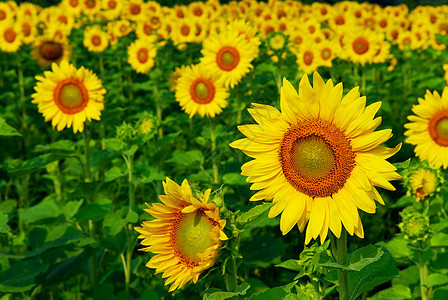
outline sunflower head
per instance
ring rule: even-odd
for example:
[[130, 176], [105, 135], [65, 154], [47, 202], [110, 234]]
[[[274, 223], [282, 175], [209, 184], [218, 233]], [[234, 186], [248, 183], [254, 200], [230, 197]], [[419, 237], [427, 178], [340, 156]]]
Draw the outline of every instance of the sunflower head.
[[164, 184], [165, 195], [158, 196], [163, 204], [155, 203], [144, 210], [156, 219], [149, 221], [143, 222], [141, 227], [135, 227], [143, 241], [140, 243], [146, 247], [139, 250], [155, 253], [146, 266], [150, 268], [155, 268], [157, 273], [163, 272], [163, 278], [168, 277], [165, 285], [172, 283], [169, 292], [179, 288], [191, 281], [196, 283], [201, 273], [214, 264], [223, 240], [228, 240], [223, 230], [227, 222], [220, 219], [219, 210], [217, 206], [209, 201], [211, 190], [207, 189], [201, 197], [194, 196], [187, 180], [184, 180], [181, 186], [167, 178]]
[[398, 225], [405, 238], [412, 243], [416, 243], [419, 241], [425, 241], [428, 237], [430, 233], [429, 222], [429, 218], [418, 211], [412, 207], [408, 207], [403, 210], [400, 214], [402, 218], [402, 222]]
[[417, 202], [428, 197], [432, 195], [438, 188], [439, 184], [442, 180], [438, 174], [437, 170], [429, 167], [426, 162], [419, 161], [409, 168], [407, 173], [408, 174], [404, 175], [403, 183], [411, 195], [412, 194], [416, 199]]
[[231, 147], [238, 148], [254, 159], [242, 166], [242, 175], [248, 176], [247, 181], [253, 183], [251, 189], [260, 190], [249, 200], [272, 200], [275, 204], [269, 212], [269, 218], [281, 214], [280, 229], [286, 235], [296, 224], [302, 232], [308, 222], [305, 243], [320, 236], [322, 244], [325, 239], [329, 229], [339, 238], [342, 224], [351, 235], [355, 234], [362, 238], [364, 233], [358, 211], [360, 209], [368, 213], [374, 213], [376, 209], [375, 199], [381, 204], [385, 204], [375, 187], [395, 190], [388, 180], [400, 179], [395, 167], [385, 160], [397, 152], [401, 145], [391, 149], [379, 145], [391, 138], [391, 130], [374, 131], [381, 124], [381, 118], [374, 118], [381, 104], [378, 102], [366, 107], [366, 98], [359, 95], [358, 88], [354, 88], [342, 98], [342, 84], [333, 85], [331, 80], [325, 82], [316, 71], [313, 76], [313, 86], [309, 84], [308, 76], [304, 75], [299, 85], [299, 93], [285, 78], [280, 92], [280, 102], [281, 112], [272, 106], [256, 104], [249, 112], [258, 124], [237, 127], [246, 137], [230, 144]]

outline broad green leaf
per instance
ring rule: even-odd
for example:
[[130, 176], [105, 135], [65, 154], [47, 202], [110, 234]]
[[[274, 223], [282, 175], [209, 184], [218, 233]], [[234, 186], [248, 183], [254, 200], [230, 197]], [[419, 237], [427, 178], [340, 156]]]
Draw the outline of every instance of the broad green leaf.
[[385, 290], [383, 290], [377, 293], [370, 298], [368, 299], [375, 300], [394, 300], [411, 299], [412, 297], [412, 293], [410, 288], [406, 286], [400, 285], [394, 285], [393, 287]]
[[109, 212], [105, 217], [103, 222], [103, 226], [108, 229], [109, 234], [111, 235], [115, 235], [119, 233], [123, 228], [126, 224], [126, 221], [121, 218], [117, 213], [118, 212]]
[[144, 183], [149, 183], [155, 181], [161, 181], [166, 179], [166, 177], [164, 173], [157, 171], [158, 170], [154, 167], [149, 167], [144, 169], [146, 170], [140, 174], [140, 177], [139, 182]]
[[433, 235], [430, 240], [430, 243], [432, 247], [447, 247], [448, 245], [448, 234], [447, 234], [440, 232]]
[[88, 204], [85, 206], [81, 207], [77, 213], [75, 214], [74, 218], [79, 221], [87, 220], [98, 221], [102, 220], [105, 216], [109, 213], [111, 206], [110, 204], [102, 204], [90, 203], [92, 204]]
[[246, 177], [238, 173], [226, 173], [228, 174], [223, 175], [223, 180], [224, 184], [233, 185], [247, 185], [246, 178]]
[[396, 260], [407, 259], [411, 258], [412, 257], [412, 253], [411, 249], [409, 249], [407, 240], [405, 240], [402, 234], [400, 234], [390, 240], [391, 241], [378, 243], [378, 244], [387, 248], [391, 253]]
[[145, 289], [140, 295], [139, 300], [159, 300], [160, 298], [156, 291], [152, 289]]
[[33, 260], [17, 260], [12, 263], [10, 268], [0, 273], [0, 292], [8, 293], [15, 292], [24, 292], [34, 287], [36, 283], [35, 278], [40, 274], [44, 272], [48, 269], [48, 264], [43, 264], [37, 259]]
[[67, 154], [51, 153], [47, 153], [22, 162], [23, 161], [17, 160], [10, 160], [5, 163], [6, 170], [11, 177], [18, 177], [29, 174], [33, 173], [44, 167], [49, 163], [63, 159], [67, 158]]
[[184, 166], [190, 166], [199, 164], [203, 164], [204, 158], [202, 154], [199, 150], [195, 150], [187, 151], [176, 150], [173, 154], [171, 159], [168, 161]]
[[11, 229], [7, 224], [9, 219], [7, 214], [0, 211], [0, 233], [8, 233], [12, 230]]
[[21, 135], [17, 130], [6, 123], [5, 119], [4, 119], [0, 117], [0, 136], [21, 136]]
[[236, 222], [237, 222], [239, 226], [243, 227], [254, 220], [259, 217], [265, 212], [273, 206], [273, 203], [264, 203], [256, 206], [252, 208], [248, 211], [240, 215], [236, 218]]
[[0, 203], [0, 211], [4, 212], [5, 213], [9, 213], [13, 211], [14, 211], [17, 206], [17, 201], [15, 200], [5, 200], [1, 202]]
[[125, 220], [129, 223], [136, 223], [138, 220], [138, 215], [137, 213], [133, 211], [129, 211], [127, 215], [126, 216]]
[[122, 153], [126, 148], [126, 144], [122, 141], [116, 138], [108, 138], [110, 139], [105, 139], [104, 141], [107, 150], [116, 154], [121, 155]]
[[238, 286], [237, 292], [228, 292], [218, 291], [210, 293], [204, 293], [203, 298], [203, 300], [217, 300], [226, 299], [241, 295], [245, 295], [247, 291], [250, 287], [249, 283], [245, 282]]
[[427, 285], [431, 288], [443, 286], [448, 284], [448, 276], [443, 274], [435, 273], [431, 274], [428, 277]]
[[369, 246], [356, 250], [351, 256], [355, 258], [350, 260], [351, 262], [356, 261], [356, 258], [367, 257], [375, 257], [378, 252], [377, 248], [381, 248], [383, 253], [379, 260], [375, 261], [357, 272], [348, 272], [348, 279], [350, 299], [355, 299], [364, 292], [366, 292], [381, 284], [386, 282], [398, 276], [398, 270], [394, 259], [390, 252], [385, 247], [370, 245]]
[[437, 289], [432, 292], [431, 300], [444, 300], [448, 299], [448, 289], [446, 289], [440, 288], [442, 289]]
[[123, 151], [123, 154], [127, 156], [134, 156], [134, 155], [138, 149], [138, 146], [136, 145], [132, 145], [130, 149], [127, 149]]
[[288, 245], [284, 243], [279, 239], [273, 237], [267, 234], [263, 235], [253, 236], [252, 240], [248, 241], [242, 242], [241, 249], [241, 253], [243, 257], [244, 263], [250, 266], [265, 268], [273, 264], [279, 263], [282, 256], [284, 252], [288, 247]]
[[19, 208], [19, 216], [25, 224], [27, 224], [47, 219], [53, 218], [57, 218], [62, 212], [60, 208], [54, 199], [55, 198], [46, 198], [49, 200], [45, 200], [35, 205], [28, 208]]
[[83, 200], [78, 200], [80, 201], [70, 201], [65, 204], [62, 208], [62, 212], [65, 214], [67, 219], [69, 219], [73, 217], [79, 210], [83, 203]]
[[59, 153], [72, 154], [76, 152], [76, 148], [74, 143], [72, 141], [68, 140], [59, 140], [59, 141], [45, 145], [37, 145], [34, 150], [35, 152], [40, 153], [47, 153], [54, 152]]
[[406, 169], [408, 168], [410, 164], [411, 158], [407, 159], [406, 161], [402, 162], [395, 163], [393, 164], [398, 170], [399, 171], [404, 170], [402, 169]]
[[258, 294], [250, 297], [249, 300], [255, 300], [276, 299], [282, 299], [291, 293], [292, 288], [297, 284], [297, 281], [294, 281], [284, 286], [276, 287], [272, 288]]
[[105, 180], [106, 182], [113, 181], [125, 175], [126, 175], [126, 173], [122, 173], [120, 168], [116, 167], [113, 167], [107, 171], [105, 175]]
[[291, 259], [286, 261], [279, 263], [281, 264], [274, 265], [277, 267], [281, 267], [290, 270], [294, 271], [299, 272], [301, 271], [303, 267], [300, 261], [298, 260]]

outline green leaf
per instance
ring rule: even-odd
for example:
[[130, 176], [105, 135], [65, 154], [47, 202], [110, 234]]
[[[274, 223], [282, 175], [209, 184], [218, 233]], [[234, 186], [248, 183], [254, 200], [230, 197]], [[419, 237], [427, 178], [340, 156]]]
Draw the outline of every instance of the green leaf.
[[265, 268], [273, 264], [279, 263], [282, 256], [284, 252], [289, 246], [281, 241], [283, 240], [278, 239], [266, 234], [263, 235], [259, 235], [253, 236], [252, 240], [243, 242], [242, 244], [241, 251], [244, 261], [244, 263], [250, 266]]
[[137, 213], [133, 211], [129, 211], [125, 219], [128, 223], [136, 223], [138, 220], [138, 215]]
[[199, 150], [195, 150], [187, 151], [176, 150], [173, 154], [171, 159], [168, 161], [184, 166], [190, 166], [195, 165], [199, 163], [201, 165], [203, 164], [204, 158], [202, 154]]
[[[381, 250], [383, 249], [373, 246], [369, 246], [361, 249], [364, 249], [361, 253], [356, 251], [352, 254], [349, 265], [342, 265], [335, 262], [325, 262], [334, 260], [326, 253], [321, 253], [318, 258], [320, 259], [315, 264], [321, 267], [332, 269], [344, 270], [349, 272], [358, 271], [362, 270], [362, 269], [380, 259], [384, 252]], [[365, 248], [372, 247], [375, 249], [370, 248], [369, 250]]]
[[104, 142], [107, 150], [116, 154], [121, 155], [124, 150], [125, 150], [126, 146], [126, 144], [122, 141], [116, 138], [108, 138], [110, 139], [105, 139]]
[[281, 267], [290, 270], [294, 271], [299, 272], [301, 271], [303, 267], [301, 262], [298, 260], [291, 259], [286, 261], [279, 263], [281, 264], [274, 265], [277, 267]]
[[13, 211], [14, 211], [17, 206], [17, 201], [15, 200], [5, 200], [1, 202], [0, 203], [0, 211], [4, 212], [5, 213], [9, 213]]
[[241, 227], [247, 226], [246, 225], [259, 217], [265, 212], [273, 206], [273, 203], [263, 203], [252, 208], [248, 211], [238, 216], [236, 219], [237, 224]]
[[49, 145], [37, 145], [34, 150], [35, 152], [40, 153], [52, 153], [50, 152], [70, 154], [76, 153], [76, 149], [75, 145], [72, 141], [68, 140], [60, 140], [56, 142], [48, 144]]
[[292, 288], [296, 285], [297, 281], [294, 281], [286, 285], [269, 289], [256, 295], [251, 296], [248, 300], [255, 300], [276, 299], [282, 299], [291, 293]]
[[448, 234], [447, 234], [440, 232], [433, 235], [430, 240], [430, 245], [433, 247], [447, 247], [448, 245]]
[[381, 248], [384, 253], [380, 258], [380, 259], [370, 264], [357, 272], [352, 272], [348, 273], [348, 279], [350, 299], [356, 299], [359, 295], [372, 289], [377, 286], [390, 280], [398, 275], [398, 270], [393, 257], [387, 249], [381, 246], [368, 245], [369, 246], [356, 250], [352, 255], [354, 260], [350, 259], [350, 261], [356, 260], [356, 258], [367, 257], [375, 257], [378, 252], [377, 248]]
[[413, 256], [412, 255], [412, 251], [408, 246], [408, 241], [404, 239], [403, 235], [400, 234], [389, 241], [387, 242], [382, 242], [378, 243], [378, 245], [386, 247], [391, 253], [394, 258], [398, 260], [404, 259], [408, 259]]
[[52, 198], [47, 199], [49, 200], [45, 200], [38, 204], [28, 208], [23, 208], [19, 209], [19, 216], [24, 223], [27, 224], [47, 219], [53, 218], [57, 218], [62, 212], [56, 201]]
[[8, 125], [4, 119], [0, 117], [0, 136], [21, 136], [21, 134], [17, 132], [17, 130], [9, 125]]
[[412, 293], [410, 288], [406, 286], [400, 285], [394, 285], [393, 287], [379, 292], [374, 295], [370, 298], [368, 299], [373, 300], [394, 300], [411, 299], [412, 297]]
[[40, 263], [38, 258], [34, 260], [17, 260], [12, 263], [10, 268], [0, 273], [0, 292], [8, 293], [15, 292], [24, 292], [31, 289], [36, 284], [35, 279], [39, 274], [43, 273], [47, 270], [49, 265]]
[[[238, 288], [236, 292], [228, 292], [218, 291], [210, 293], [205, 292], [203, 296], [203, 300], [217, 300], [226, 299], [234, 297], [241, 295], [245, 295], [247, 291], [250, 287], [250, 283], [245, 282], [238, 286]], [[209, 290], [213, 291], [213, 288]]]
[[435, 273], [431, 274], [428, 277], [427, 285], [431, 288], [443, 286], [448, 284], [448, 276], [443, 274]]
[[88, 204], [85, 206], [81, 207], [77, 213], [75, 214], [74, 218], [79, 221], [87, 220], [98, 221], [102, 220], [109, 213], [111, 206], [111, 204], [102, 204], [90, 203], [92, 204]]
[[7, 214], [0, 211], [0, 233], [9, 233], [11, 230], [9, 226], [7, 224], [9, 219]]
[[49, 163], [63, 159], [67, 158], [67, 154], [51, 153], [47, 153], [22, 162], [18, 160], [10, 160], [5, 163], [6, 170], [11, 177], [18, 177], [36, 172], [38, 170], [45, 167]]
[[138, 149], [138, 146], [136, 145], [132, 145], [131, 148], [123, 151], [123, 154], [130, 157], [130, 156], [134, 156], [134, 155]]
[[246, 178], [246, 177], [238, 173], [228, 173], [223, 176], [223, 180], [224, 184], [233, 185], [247, 185]]
[[398, 170], [399, 171], [404, 170], [402, 169], [406, 169], [408, 168], [410, 164], [411, 158], [407, 159], [406, 161], [402, 162], [395, 163], [393, 164]]
[[448, 289], [437, 289], [432, 292], [432, 296], [431, 299], [434, 300], [444, 300], [448, 299]]
[[107, 228], [109, 232], [110, 235], [115, 235], [119, 233], [123, 228], [126, 224], [126, 221], [121, 218], [116, 212], [109, 212], [105, 217], [103, 222], [103, 226]]
[[105, 182], [113, 181], [127, 174], [123, 173], [122, 173], [120, 168], [116, 167], [113, 167], [107, 171], [105, 175]]

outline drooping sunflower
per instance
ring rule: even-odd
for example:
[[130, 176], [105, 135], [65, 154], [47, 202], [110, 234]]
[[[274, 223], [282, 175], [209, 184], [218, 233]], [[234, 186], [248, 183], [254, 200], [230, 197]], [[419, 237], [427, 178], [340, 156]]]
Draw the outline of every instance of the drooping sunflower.
[[172, 284], [169, 290], [170, 292], [183, 286], [190, 281], [197, 282], [201, 273], [214, 264], [223, 240], [228, 240], [223, 230], [227, 222], [220, 219], [219, 210], [216, 205], [208, 201], [211, 190], [209, 189], [204, 192], [203, 197], [195, 198], [186, 178], [180, 186], [168, 178], [163, 183], [165, 194], [158, 197], [164, 204], [156, 203], [144, 210], [151, 214], [155, 219], [151, 221], [146, 221], [141, 224], [142, 227], [135, 227], [143, 240], [141, 244], [147, 247], [138, 250], [156, 253], [145, 266], [156, 269], [156, 273], [163, 273], [162, 277], [167, 278], [165, 285]]
[[83, 131], [86, 119], [90, 121], [92, 119], [99, 120], [104, 106], [104, 95], [106, 91], [103, 87], [101, 81], [93, 72], [82, 67], [78, 69], [71, 65], [65, 60], [59, 65], [53, 62], [52, 71], [45, 72], [45, 77], [40, 76], [36, 76], [37, 82], [35, 89], [36, 93], [32, 95], [32, 103], [37, 104], [39, 112], [43, 114], [46, 122], [52, 120], [52, 126], [57, 128], [58, 131], [62, 131], [65, 127], [69, 128], [73, 126], [74, 133]]
[[412, 189], [412, 193], [416, 196], [416, 202], [421, 200], [435, 191], [437, 184], [437, 178], [433, 171], [429, 169], [424, 168], [420, 168], [414, 172], [410, 175], [410, 184]]
[[84, 38], [83, 43], [86, 48], [91, 52], [102, 52], [107, 48], [109, 43], [108, 40], [108, 36], [106, 32], [101, 29], [102, 28], [97, 25], [93, 25], [95, 26], [88, 27], [84, 32]]
[[200, 64], [198, 65], [194, 65], [184, 70], [183, 74], [176, 80], [176, 91], [175, 96], [184, 111], [190, 115], [190, 118], [197, 113], [202, 117], [205, 115], [213, 118], [216, 115], [221, 113], [222, 109], [226, 107], [228, 103], [226, 99], [229, 95], [226, 88], [225, 89], [223, 78], [209, 70], [206, 66]]
[[242, 166], [242, 174], [248, 176], [247, 181], [253, 183], [250, 189], [259, 190], [250, 200], [271, 200], [276, 204], [270, 209], [269, 218], [281, 214], [280, 227], [283, 234], [288, 233], [296, 224], [302, 232], [308, 222], [305, 243], [320, 236], [322, 244], [330, 229], [336, 237], [340, 237], [342, 227], [341, 222], [350, 235], [355, 234], [362, 238], [364, 233], [358, 209], [374, 214], [376, 207], [374, 199], [383, 205], [384, 203], [375, 186], [391, 190], [395, 189], [388, 181], [401, 178], [395, 171], [395, 167], [385, 160], [399, 151], [401, 144], [393, 149], [379, 146], [392, 136], [391, 129], [374, 131], [381, 124], [381, 118], [374, 118], [382, 102], [377, 102], [366, 107], [366, 97], [360, 97], [357, 87], [351, 90], [342, 98], [342, 83], [334, 86], [330, 79], [325, 83], [316, 71], [313, 76], [313, 87], [309, 84], [308, 76], [304, 75], [301, 80], [298, 94], [288, 80], [284, 79], [280, 97], [280, 105], [282, 112], [268, 105], [253, 104], [254, 108], [248, 110], [259, 125], [247, 125], [239, 126], [239, 130], [247, 137], [233, 142], [230, 146], [241, 150], [250, 157], [255, 158]]
[[425, 99], [419, 98], [418, 100], [419, 104], [413, 106], [412, 110], [415, 115], [411, 115], [407, 117], [411, 123], [404, 124], [407, 130], [403, 135], [407, 136], [406, 142], [416, 146], [414, 150], [416, 155], [422, 160], [427, 160], [430, 165], [439, 168], [443, 166], [445, 170], [448, 166], [448, 87], [445, 87], [441, 95], [436, 91], [433, 92], [427, 91], [425, 95]]
[[136, 72], [144, 74], [148, 73], [154, 65], [154, 58], [157, 54], [157, 49], [154, 43], [155, 41], [155, 37], [152, 39], [149, 38], [139, 39], [133, 42], [128, 48], [128, 62]]
[[67, 39], [65, 38], [58, 38], [55, 36], [45, 35], [37, 38], [36, 39], [33, 44], [32, 55], [33, 59], [35, 59], [41, 67], [46, 67], [50, 66], [54, 63], [59, 64], [61, 61], [70, 59], [72, 51]]
[[258, 56], [258, 52], [259, 40], [254, 38], [249, 40], [243, 35], [239, 35], [239, 32], [235, 31], [225, 31], [220, 33], [211, 35], [203, 41], [203, 45], [201, 63], [203, 64], [213, 72], [223, 77], [226, 85], [232, 88], [253, 68], [251, 61]]

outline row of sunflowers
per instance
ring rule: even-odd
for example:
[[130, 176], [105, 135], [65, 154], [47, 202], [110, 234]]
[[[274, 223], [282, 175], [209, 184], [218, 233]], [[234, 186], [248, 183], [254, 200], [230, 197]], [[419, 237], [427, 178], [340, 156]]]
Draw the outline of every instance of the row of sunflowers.
[[239, 299], [353, 299], [360, 297], [375, 299], [445, 299], [448, 294], [448, 228], [446, 174], [448, 159], [448, 6], [389, 6], [343, 1], [332, 5], [316, 2], [310, 5], [293, 0], [260, 2], [249, 0], [221, 4], [216, 0], [165, 7], [154, 1], [130, 0], [63, 0], [58, 5], [43, 8], [30, 3], [0, 2], [0, 147], [0, 290], [7, 299], [35, 298], [92, 299]]

